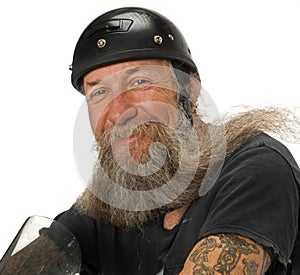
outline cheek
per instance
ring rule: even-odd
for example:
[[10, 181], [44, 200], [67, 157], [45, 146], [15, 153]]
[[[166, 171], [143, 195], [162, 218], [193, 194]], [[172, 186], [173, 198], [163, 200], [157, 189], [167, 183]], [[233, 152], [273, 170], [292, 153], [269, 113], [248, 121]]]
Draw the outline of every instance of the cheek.
[[147, 109], [147, 113], [150, 114], [152, 113], [155, 117], [155, 114], [171, 113], [177, 110], [177, 93], [172, 91], [173, 92], [170, 92], [160, 88], [157, 88], [152, 90], [150, 89], [144, 93], [140, 96], [133, 99], [134, 103], [143, 106], [146, 111]]
[[96, 124], [95, 113], [89, 109], [89, 117], [90, 123], [93, 133], [95, 132]]
[[[92, 130], [92, 131], [96, 136], [102, 132], [103, 132], [103, 127], [101, 122], [102, 118], [99, 116], [101, 115], [99, 111], [95, 108], [89, 108], [89, 117], [90, 123]], [[102, 116], [103, 118], [103, 113]]]
[[178, 121], [179, 113], [178, 114], [178, 109], [176, 105], [160, 101], [150, 101], [152, 102], [147, 102], [140, 105], [140, 109], [144, 114], [148, 114], [145, 116], [148, 117], [162, 124], [170, 127], [174, 127]]

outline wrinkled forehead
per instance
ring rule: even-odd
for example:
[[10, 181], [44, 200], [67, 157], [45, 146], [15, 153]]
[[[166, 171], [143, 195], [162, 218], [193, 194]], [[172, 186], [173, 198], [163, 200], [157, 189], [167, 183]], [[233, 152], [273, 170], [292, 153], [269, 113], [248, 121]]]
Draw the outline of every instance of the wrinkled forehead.
[[95, 85], [101, 81], [108, 78], [113, 75], [118, 76], [125, 74], [129, 75], [138, 71], [143, 72], [147, 72], [152, 73], [156, 72], [158, 75], [171, 72], [171, 65], [169, 61], [156, 59], [147, 59], [145, 60], [137, 60], [124, 62], [113, 64], [95, 69], [88, 73], [84, 77], [84, 87], [87, 88], [91, 86]]

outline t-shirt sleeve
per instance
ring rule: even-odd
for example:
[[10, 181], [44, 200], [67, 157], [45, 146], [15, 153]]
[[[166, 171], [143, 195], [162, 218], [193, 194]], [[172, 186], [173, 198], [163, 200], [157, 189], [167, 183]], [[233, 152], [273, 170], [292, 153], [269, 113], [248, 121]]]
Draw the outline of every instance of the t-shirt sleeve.
[[60, 214], [54, 219], [61, 223], [66, 227], [73, 233], [79, 244], [82, 254], [82, 260], [85, 269], [91, 269], [98, 272], [101, 271], [101, 266], [98, 246], [97, 235], [97, 228], [96, 223], [93, 219], [83, 215], [81, 215], [74, 209], [72, 208]]
[[214, 195], [208, 215], [200, 231], [199, 239], [209, 235], [220, 233], [231, 233], [238, 234], [253, 239], [255, 242], [272, 249], [280, 262], [285, 265], [292, 252], [298, 229], [298, 220], [299, 198], [298, 188], [296, 182], [293, 172], [288, 162], [278, 153], [268, 147], [263, 146], [247, 150], [235, 155], [228, 160], [223, 168], [223, 172], [212, 191]]

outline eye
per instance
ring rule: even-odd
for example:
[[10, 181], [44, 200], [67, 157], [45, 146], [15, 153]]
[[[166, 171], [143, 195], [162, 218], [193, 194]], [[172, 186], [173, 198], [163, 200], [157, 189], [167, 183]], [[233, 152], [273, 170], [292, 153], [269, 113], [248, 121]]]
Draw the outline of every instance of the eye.
[[145, 79], [139, 79], [133, 82], [133, 86], [136, 87], [145, 85], [149, 85], [150, 83], [150, 81]]
[[94, 87], [89, 91], [88, 90], [87, 95], [86, 97], [89, 102], [93, 102], [95, 103], [101, 101], [105, 98], [106, 98], [108, 93], [109, 93], [109, 89], [108, 89], [105, 87]]
[[140, 79], [134, 82], [135, 87], [136, 86], [139, 86], [144, 84], [148, 82], [147, 81], [143, 79]]
[[108, 90], [106, 89], [98, 89], [96, 90], [91, 93], [91, 97], [98, 97], [106, 95], [108, 92]]
[[103, 89], [102, 89], [95, 91], [93, 94], [93, 96], [98, 96], [103, 95], [107, 93], [107, 90]]

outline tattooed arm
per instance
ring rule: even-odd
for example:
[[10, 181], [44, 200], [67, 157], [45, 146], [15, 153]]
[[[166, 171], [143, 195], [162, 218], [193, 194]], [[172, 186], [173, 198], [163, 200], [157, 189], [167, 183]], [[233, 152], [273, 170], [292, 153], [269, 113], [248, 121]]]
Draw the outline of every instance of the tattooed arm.
[[265, 274], [271, 263], [270, 255], [267, 253], [263, 246], [257, 244], [253, 241], [247, 238], [233, 234], [220, 234], [216, 235], [212, 235], [201, 240], [197, 243], [190, 253], [180, 274], [181, 275], [201, 275], [199, 274], [215, 275], [219, 274], [226, 275], [232, 274], [241, 275], [241, 274], [248, 275], [258, 275]]

